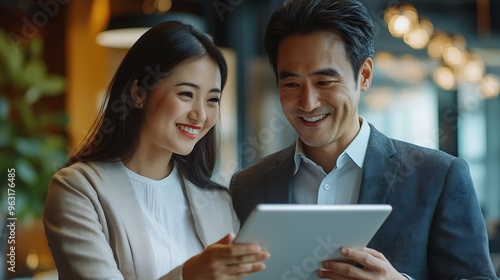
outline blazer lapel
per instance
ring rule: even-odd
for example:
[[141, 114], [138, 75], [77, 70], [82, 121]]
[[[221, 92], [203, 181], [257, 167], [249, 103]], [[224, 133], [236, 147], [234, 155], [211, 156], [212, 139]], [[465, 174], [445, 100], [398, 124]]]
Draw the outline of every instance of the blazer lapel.
[[[147, 234], [146, 227], [140, 205], [137, 199], [136, 195], [125, 171], [123, 164], [120, 162], [112, 162], [110, 163], [104, 163], [92, 164], [100, 176], [103, 183], [109, 191], [106, 198], [113, 206], [103, 204], [103, 208], [108, 207], [115, 207], [114, 211], [119, 212], [124, 232], [126, 232], [130, 248], [131, 248], [133, 261], [135, 266], [136, 276], [140, 279], [153, 279], [155, 275], [156, 267], [153, 255], [152, 247]], [[128, 255], [126, 251], [123, 255]]]
[[377, 130], [370, 124], [371, 131], [366, 154], [363, 166], [363, 175], [358, 202], [360, 204], [384, 204], [390, 191], [394, 184], [400, 167], [400, 163], [392, 159], [392, 156], [396, 153], [396, 149], [390, 139], [385, 136]]
[[211, 190], [198, 187], [183, 177], [187, 200], [192, 213], [195, 229], [201, 242], [205, 248], [219, 240], [228, 233], [234, 231], [232, 224], [233, 223], [232, 210], [229, 200], [230, 200], [228, 192], [227, 195], [227, 200], [224, 200], [224, 195], [221, 190]]

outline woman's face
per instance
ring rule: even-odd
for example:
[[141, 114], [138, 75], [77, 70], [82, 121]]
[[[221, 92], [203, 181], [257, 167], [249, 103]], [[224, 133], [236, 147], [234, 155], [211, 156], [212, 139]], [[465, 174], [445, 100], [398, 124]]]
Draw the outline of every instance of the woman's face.
[[174, 69], [170, 75], [160, 81], [157, 86], [147, 97], [143, 107], [145, 118], [141, 130], [139, 145], [139, 151], [147, 151], [151, 155], [179, 154], [186, 155], [190, 153], [196, 144], [216, 123], [219, 115], [219, 103], [221, 95], [221, 76], [217, 63], [207, 56], [199, 59], [179, 65]]

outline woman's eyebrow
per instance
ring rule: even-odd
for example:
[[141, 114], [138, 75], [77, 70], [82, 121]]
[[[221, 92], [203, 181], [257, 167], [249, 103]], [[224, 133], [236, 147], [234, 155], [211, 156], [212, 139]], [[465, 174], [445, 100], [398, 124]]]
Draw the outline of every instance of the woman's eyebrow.
[[[192, 87], [197, 89], [201, 89], [199, 88], [201, 87], [196, 84], [189, 82], [182, 82], [175, 85], [176, 86], [187, 86]], [[208, 92], [214, 92], [221, 93], [221, 90], [218, 88], [213, 88]]]

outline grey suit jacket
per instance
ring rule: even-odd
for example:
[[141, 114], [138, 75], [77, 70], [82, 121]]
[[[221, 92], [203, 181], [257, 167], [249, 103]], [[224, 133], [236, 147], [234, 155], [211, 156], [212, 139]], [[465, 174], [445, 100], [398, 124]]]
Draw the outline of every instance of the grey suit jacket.
[[[416, 279], [456, 279], [480, 277], [484, 279], [497, 279], [489, 255], [485, 224], [466, 162], [437, 150], [428, 149], [407, 143], [388, 138], [371, 126], [371, 132], [365, 158], [358, 204], [391, 204], [394, 210], [367, 246], [381, 252], [399, 272], [408, 274]], [[292, 203], [291, 181], [294, 168], [294, 144], [288, 148], [266, 157], [255, 164], [235, 174], [231, 181], [230, 189], [235, 210], [241, 222], [244, 222], [255, 205], [261, 203]]]
[[[43, 217], [47, 238], [56, 264], [60, 279], [134, 279], [143, 280], [154, 279], [156, 268], [154, 256], [139, 203], [124, 167], [119, 161], [111, 163], [78, 163], [62, 169], [55, 174], [50, 184]], [[204, 247], [217, 241], [229, 232], [236, 232], [240, 226], [232, 208], [229, 193], [224, 190], [208, 190], [200, 188], [185, 179], [184, 184], [187, 198], [194, 219], [195, 229]], [[181, 279], [181, 265], [160, 279]]]

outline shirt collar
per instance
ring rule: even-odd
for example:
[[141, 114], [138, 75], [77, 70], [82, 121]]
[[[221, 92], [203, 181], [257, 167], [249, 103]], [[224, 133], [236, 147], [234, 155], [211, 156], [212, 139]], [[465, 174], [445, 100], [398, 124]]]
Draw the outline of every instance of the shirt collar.
[[295, 148], [294, 163], [295, 161], [294, 176], [298, 169], [299, 167], [302, 160], [302, 159], [307, 160], [308, 160], [303, 150], [303, 146], [302, 142], [298, 136], [296, 140]]
[[[360, 168], [362, 168], [364, 160], [366, 153], [368, 142], [370, 134], [370, 127], [366, 120], [361, 116], [359, 116], [361, 126], [360, 130], [356, 136], [345, 150], [341, 154], [337, 160], [336, 167], [340, 168], [346, 164], [349, 160], [349, 158]], [[308, 163], [317, 164], [307, 158], [305, 154], [302, 141], [297, 137], [296, 141], [295, 150], [294, 160], [295, 164], [294, 175], [298, 170], [302, 160]]]
[[359, 116], [360, 122], [361, 122], [361, 126], [360, 130], [356, 136], [346, 149], [344, 152], [354, 161], [359, 168], [362, 168], [364, 160], [366, 153], [368, 142], [370, 134], [370, 127], [366, 120], [361, 116]]

